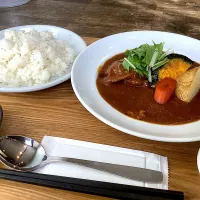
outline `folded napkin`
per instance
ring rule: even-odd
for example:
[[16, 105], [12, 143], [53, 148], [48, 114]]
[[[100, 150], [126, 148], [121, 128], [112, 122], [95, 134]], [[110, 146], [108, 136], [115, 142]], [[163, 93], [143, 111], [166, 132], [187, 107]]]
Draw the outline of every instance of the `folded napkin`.
[[42, 168], [37, 170], [37, 173], [41, 173], [55, 175], [77, 178], [108, 182], [115, 183], [147, 187], [162, 189], [168, 189], [168, 162], [167, 158], [162, 156], [151, 153], [123, 148], [93, 143], [75, 140], [55, 137], [45, 136], [42, 141], [42, 145], [43, 145], [46, 151], [47, 155], [51, 156], [55, 156], [76, 158], [109, 163], [125, 165], [138, 167], [151, 169], [161, 171], [163, 174], [164, 178], [162, 183], [158, 184], [147, 183], [133, 180], [97, 170], [74, 164], [66, 162], [58, 162], [49, 164]]

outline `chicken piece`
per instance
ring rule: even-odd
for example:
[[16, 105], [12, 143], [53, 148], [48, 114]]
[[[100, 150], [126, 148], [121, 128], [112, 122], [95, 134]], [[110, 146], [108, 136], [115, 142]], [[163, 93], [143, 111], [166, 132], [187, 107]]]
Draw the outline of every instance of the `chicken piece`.
[[123, 80], [129, 77], [131, 77], [132, 71], [129, 71], [125, 69], [124, 68], [121, 63], [121, 61], [115, 61], [108, 69], [106, 72], [107, 76], [103, 79], [107, 82], [114, 82], [112, 83], [117, 82]]
[[130, 86], [137, 87], [148, 87], [149, 86], [148, 81], [143, 79], [137, 78], [138, 79], [131, 78], [129, 79], [125, 79], [124, 82], [125, 84]]
[[132, 73], [130, 77], [124, 80], [124, 83], [127, 85], [135, 87], [147, 87], [149, 86], [148, 81], [149, 80], [145, 80], [147, 79], [138, 75], [140, 74], [136, 73], [138, 72], [132, 71]]

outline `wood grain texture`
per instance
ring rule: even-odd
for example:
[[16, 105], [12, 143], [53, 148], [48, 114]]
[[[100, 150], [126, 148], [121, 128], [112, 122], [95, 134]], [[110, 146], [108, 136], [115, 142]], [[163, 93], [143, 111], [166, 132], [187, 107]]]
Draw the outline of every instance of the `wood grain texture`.
[[[34, 138], [40, 141], [44, 135], [49, 135], [93, 142], [147, 151], [163, 155], [169, 157], [169, 188], [173, 190], [180, 190], [184, 192], [187, 200], [200, 200], [200, 177], [197, 169], [196, 158], [200, 142], [188, 143], [166, 143], [147, 140], [131, 136], [116, 130], [108, 126], [97, 119], [86, 110], [80, 103], [73, 92], [70, 81], [52, 88], [38, 92], [19, 94], [0, 94], [0, 101], [5, 113], [0, 135], [23, 135]], [[192, 36], [196, 38], [200, 39], [200, 25], [199, 21], [200, 15], [199, 10], [200, 6], [200, 2], [197, 0], [186, 1], [182, 0], [147, 1], [115, 0], [58, 0], [32, 0], [28, 4], [19, 7], [13, 8], [0, 9], [0, 29], [21, 25], [30, 24], [50, 24], [65, 27], [82, 35], [88, 44], [96, 41], [98, 37], [103, 37], [114, 33], [133, 30], [158, 30], [174, 32]], [[45, 200], [49, 199], [54, 200], [69, 199], [73, 200], [78, 199], [82, 200], [89, 199], [102, 199], [104, 198], [94, 196], [54, 189], [2, 180], [0, 180], [0, 199], [5, 200], [21, 200], [26, 199], [33, 200], [38, 199]]]
[[200, 31], [199, 33], [200, 25], [199, 21], [200, 19], [200, 0], [150, 0], [152, 1], [144, 0], [31, 0], [28, 4], [14, 8], [0, 9], [0, 29], [16, 26], [30, 24], [48, 24], [61, 26], [72, 30], [83, 36], [103, 37], [112, 34], [120, 32], [138, 30], [158, 30], [179, 33], [200, 39]]

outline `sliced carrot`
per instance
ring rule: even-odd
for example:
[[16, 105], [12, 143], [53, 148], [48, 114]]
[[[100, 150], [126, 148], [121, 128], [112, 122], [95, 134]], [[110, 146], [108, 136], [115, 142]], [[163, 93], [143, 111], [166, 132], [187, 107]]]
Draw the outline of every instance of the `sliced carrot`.
[[155, 92], [154, 95], [154, 99], [157, 103], [162, 104], [164, 104], [168, 102], [172, 96], [175, 90], [176, 86], [176, 80], [167, 77], [167, 78], [162, 79], [156, 86]]

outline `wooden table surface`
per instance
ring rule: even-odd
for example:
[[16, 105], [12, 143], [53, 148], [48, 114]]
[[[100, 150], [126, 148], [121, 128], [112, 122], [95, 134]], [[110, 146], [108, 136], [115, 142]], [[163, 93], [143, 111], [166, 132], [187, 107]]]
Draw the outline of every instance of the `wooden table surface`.
[[[167, 156], [169, 160], [169, 189], [184, 191], [186, 200], [200, 200], [200, 177], [197, 169], [196, 158], [200, 142], [188, 143], [166, 143], [147, 140], [128, 135], [112, 128], [101, 122], [92, 115], [80, 104], [73, 91], [70, 81], [64, 83], [53, 88], [38, 92], [23, 94], [0, 94], [0, 103], [4, 110], [4, 119], [1, 130], [0, 135], [7, 135], [9, 134], [30, 136], [40, 141], [44, 135], [49, 135], [87, 141], [129, 148], [147, 151]], [[72, 30], [82, 36], [88, 44], [92, 43], [99, 38], [115, 33], [136, 30], [158, 30], [179, 33], [200, 39], [200, 3], [196, 0], [184, 1], [186, 0], [154, 0], [150, 1], [146, 0], [109, 0], [31, 0], [28, 4], [14, 8], [8, 8], [0, 9], [0, 29], [16, 26], [30, 24], [47, 24], [61, 26]], [[38, 199], [45, 200], [77, 199], [81, 200], [92, 199], [103, 199], [105, 198], [95, 196], [25, 184], [2, 180], [0, 180], [0, 198], [3, 200], [21, 200], [25, 199], [32, 200]]]

